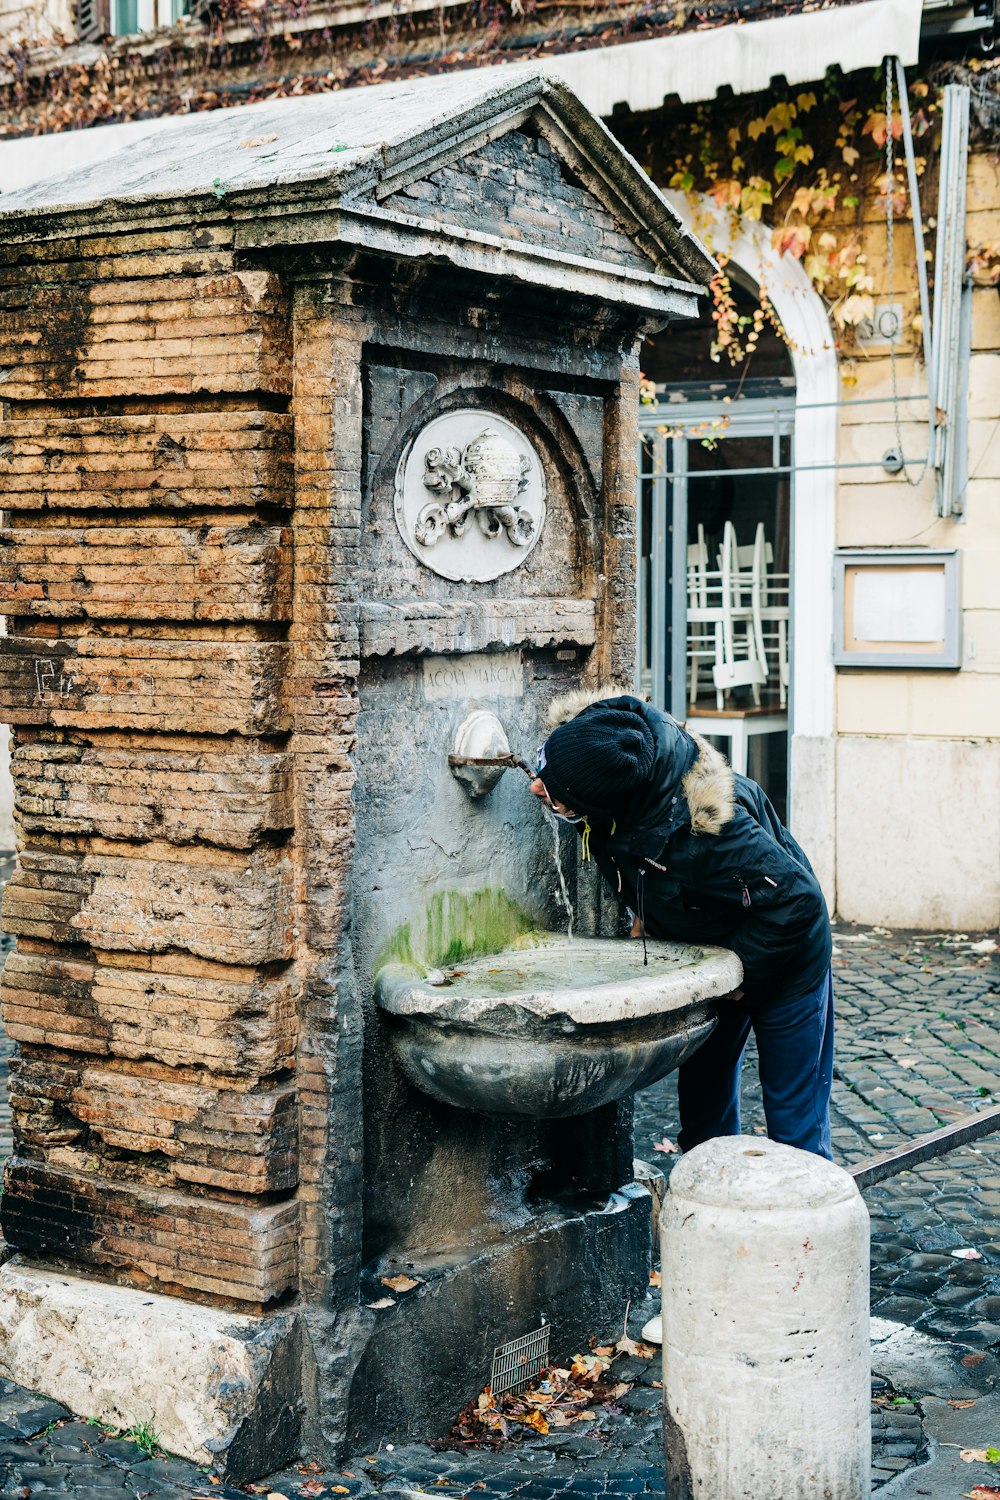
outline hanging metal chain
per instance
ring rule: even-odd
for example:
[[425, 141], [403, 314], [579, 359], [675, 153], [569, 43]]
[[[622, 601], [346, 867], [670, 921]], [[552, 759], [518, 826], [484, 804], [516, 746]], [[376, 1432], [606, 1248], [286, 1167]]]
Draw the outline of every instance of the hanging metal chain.
[[[889, 55], [885, 59], [886, 174], [887, 265], [889, 297], [891, 303], [895, 290], [894, 259], [894, 161], [893, 112], [894, 99], [893, 74], [895, 59]], [[892, 336], [889, 343], [891, 387], [895, 433], [900, 470], [908, 485], [915, 487], [922, 482], [929, 465], [929, 450], [916, 476], [911, 475], [906, 465], [902, 434], [898, 392], [896, 354], [896, 337]], [[903, 330], [900, 322], [899, 334]]]

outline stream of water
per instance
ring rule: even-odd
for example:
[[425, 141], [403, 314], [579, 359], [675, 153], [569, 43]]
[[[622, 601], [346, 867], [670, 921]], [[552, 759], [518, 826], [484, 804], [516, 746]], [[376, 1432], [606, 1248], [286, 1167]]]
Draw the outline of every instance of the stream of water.
[[560, 897], [568, 916], [567, 939], [572, 942], [574, 915], [574, 909], [569, 894], [561, 860], [560, 837], [560, 828], [559, 821], [549, 808], [542, 802], [542, 813], [552, 829], [553, 837], [553, 854], [559, 885]]

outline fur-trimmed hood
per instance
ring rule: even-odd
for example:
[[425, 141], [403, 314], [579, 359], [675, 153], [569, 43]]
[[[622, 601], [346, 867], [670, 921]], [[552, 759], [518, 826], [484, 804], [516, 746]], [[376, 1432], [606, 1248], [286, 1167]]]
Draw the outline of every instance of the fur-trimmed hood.
[[[733, 816], [736, 804], [735, 774], [724, 757], [702, 737], [687, 730], [670, 716], [637, 699], [628, 688], [610, 685], [601, 688], [572, 690], [552, 700], [546, 714], [546, 726], [552, 730], [574, 718], [586, 708], [596, 703], [628, 698], [632, 704], [639, 704], [651, 727], [656, 731], [656, 720], [661, 721], [661, 727], [669, 726], [695, 749], [694, 758], [679, 782], [686, 814], [682, 821], [689, 821], [692, 831], [698, 834], [717, 835]], [[658, 837], [662, 820], [654, 803], [650, 810], [650, 822], [655, 823]], [[662, 777], [666, 769], [661, 759], [658, 774]], [[675, 812], [669, 821], [675, 824], [679, 821]]]

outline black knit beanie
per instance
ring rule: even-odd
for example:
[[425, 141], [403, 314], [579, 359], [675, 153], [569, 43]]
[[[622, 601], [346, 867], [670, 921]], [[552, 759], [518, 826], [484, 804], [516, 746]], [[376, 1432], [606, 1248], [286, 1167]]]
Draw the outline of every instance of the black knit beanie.
[[639, 711], [623, 703], [598, 702], [589, 706], [571, 720], [552, 731], [542, 747], [538, 775], [552, 798], [579, 814], [625, 818], [648, 779], [655, 763], [655, 736]]

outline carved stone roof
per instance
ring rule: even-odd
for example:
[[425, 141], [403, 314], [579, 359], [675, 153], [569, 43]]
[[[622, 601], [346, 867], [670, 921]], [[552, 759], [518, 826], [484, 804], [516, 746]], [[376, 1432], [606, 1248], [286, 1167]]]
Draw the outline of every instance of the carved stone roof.
[[[443, 258], [458, 265], [678, 316], [695, 312], [693, 297], [713, 273], [713, 260], [634, 161], [565, 85], [525, 66], [383, 85], [185, 117], [123, 146], [104, 160], [6, 195], [0, 201], [0, 229], [9, 242], [80, 232], [81, 222], [109, 231], [167, 223], [230, 220], [242, 247], [339, 242], [405, 256]], [[456, 189], [447, 186], [430, 208], [414, 184], [445, 184], [447, 169], [470, 161], [481, 170], [500, 169], [493, 146], [520, 132], [528, 132], [517, 162], [529, 166], [533, 141], [557, 163], [552, 192], [565, 182], [565, 202], [551, 213], [563, 228], [554, 240], [543, 213], [516, 236], [499, 215], [448, 207]]]

